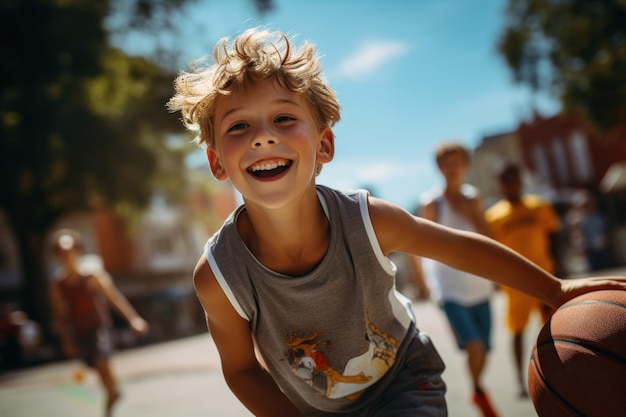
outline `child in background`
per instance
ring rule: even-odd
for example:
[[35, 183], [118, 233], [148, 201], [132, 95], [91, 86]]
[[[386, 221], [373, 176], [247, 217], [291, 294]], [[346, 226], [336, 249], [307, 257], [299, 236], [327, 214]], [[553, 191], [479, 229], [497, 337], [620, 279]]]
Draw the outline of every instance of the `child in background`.
[[[421, 264], [416, 266], [416, 278], [418, 287], [423, 288], [427, 281], [433, 290], [429, 292], [444, 312], [456, 339], [458, 347], [467, 353], [466, 362], [472, 388], [472, 402], [485, 417], [497, 417], [497, 413], [484, 387], [482, 379], [491, 346], [491, 328], [492, 318], [490, 302], [495, 289], [493, 283], [478, 276], [452, 268], [445, 264], [427, 259], [421, 259]], [[463, 145], [455, 141], [447, 141], [438, 145], [435, 154], [437, 166], [445, 182], [443, 186], [422, 195], [422, 209], [420, 215], [427, 219], [452, 228], [480, 233], [490, 237], [491, 231], [484, 218], [482, 205], [476, 188], [464, 182], [470, 163], [470, 153]], [[415, 258], [416, 262], [420, 262], [420, 258]]]
[[97, 372], [106, 394], [105, 417], [111, 417], [112, 408], [120, 396], [117, 382], [109, 360], [113, 353], [112, 324], [107, 302], [113, 305], [118, 312], [126, 319], [134, 333], [141, 337], [147, 336], [149, 329], [148, 323], [140, 317], [128, 301], [117, 289], [108, 273], [100, 268], [96, 270], [81, 268], [79, 261], [82, 251], [82, 239], [76, 231], [63, 229], [55, 233], [53, 240], [53, 251], [61, 266], [57, 275], [51, 285], [51, 298], [55, 319], [61, 340], [64, 354], [68, 357], [79, 357], [87, 366], [92, 368]]
[[340, 191], [316, 184], [317, 173], [334, 157], [335, 139], [332, 127], [340, 119], [340, 107], [334, 94], [321, 75], [321, 66], [313, 45], [306, 43], [298, 48], [283, 33], [249, 29], [231, 41], [222, 38], [215, 47], [212, 64], [198, 64], [177, 78], [175, 96], [169, 101], [170, 110], [181, 110], [185, 125], [200, 132], [198, 141], [205, 146], [211, 171], [218, 180], [229, 179], [242, 196], [244, 204], [235, 210], [216, 234], [210, 238], [194, 272], [194, 284], [219, 354], [226, 382], [242, 403], [256, 416], [446, 416], [445, 387], [440, 375], [445, 367], [427, 335], [417, 330], [411, 313], [396, 292], [394, 282], [395, 267], [385, 256], [394, 251], [432, 258], [458, 268], [519, 289], [556, 306], [585, 291], [607, 288], [626, 288], [626, 282], [607, 278], [571, 281], [560, 281], [500, 244], [474, 233], [455, 230], [414, 216], [394, 204], [370, 196], [364, 191]]

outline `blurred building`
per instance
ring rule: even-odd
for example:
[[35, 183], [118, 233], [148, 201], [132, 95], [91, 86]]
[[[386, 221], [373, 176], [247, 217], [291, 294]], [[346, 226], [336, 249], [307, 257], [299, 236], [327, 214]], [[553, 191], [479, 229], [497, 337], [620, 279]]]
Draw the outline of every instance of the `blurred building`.
[[556, 189], [572, 188], [598, 190], [601, 182], [609, 167], [616, 163], [626, 161], [626, 137], [606, 137], [600, 138], [597, 134], [579, 115], [558, 115], [546, 118], [536, 114], [532, 120], [521, 123], [517, 130], [524, 161], [529, 169], [537, 173], [542, 180], [550, 184]]

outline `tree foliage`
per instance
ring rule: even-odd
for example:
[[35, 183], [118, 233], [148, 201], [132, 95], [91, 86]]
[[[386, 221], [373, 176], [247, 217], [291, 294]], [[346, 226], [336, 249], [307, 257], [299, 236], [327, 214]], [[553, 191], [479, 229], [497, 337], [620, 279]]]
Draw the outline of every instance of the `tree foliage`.
[[547, 91], [560, 99], [564, 109], [580, 111], [600, 130], [607, 131], [626, 121], [626, 0], [508, 0], [506, 27], [498, 42], [498, 47], [511, 70], [516, 81], [528, 85], [534, 89]]

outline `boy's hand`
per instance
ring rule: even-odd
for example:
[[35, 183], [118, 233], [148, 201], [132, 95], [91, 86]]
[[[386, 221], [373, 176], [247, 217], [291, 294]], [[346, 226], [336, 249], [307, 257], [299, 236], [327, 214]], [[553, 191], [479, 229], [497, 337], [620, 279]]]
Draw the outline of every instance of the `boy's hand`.
[[626, 277], [591, 277], [593, 278], [571, 279], [561, 280], [560, 293], [554, 297], [554, 305], [557, 307], [563, 304], [571, 299], [588, 292], [603, 290], [626, 290]]
[[132, 331], [138, 336], [143, 338], [144, 337], [148, 335], [150, 329], [149, 325], [144, 319], [140, 317], [137, 317], [131, 320], [130, 320], [129, 324]]

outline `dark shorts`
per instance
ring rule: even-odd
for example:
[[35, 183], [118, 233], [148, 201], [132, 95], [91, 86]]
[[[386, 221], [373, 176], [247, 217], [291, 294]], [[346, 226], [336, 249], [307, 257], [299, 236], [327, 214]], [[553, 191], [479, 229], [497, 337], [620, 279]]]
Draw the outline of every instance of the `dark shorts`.
[[453, 330], [459, 348], [463, 350], [467, 343], [471, 341], [479, 340], [483, 342], [486, 351], [489, 351], [491, 346], [490, 342], [491, 328], [491, 314], [489, 300], [474, 306], [467, 307], [454, 302], [444, 302], [442, 307]]
[[108, 358], [112, 356], [113, 352], [113, 339], [111, 329], [107, 327], [102, 327], [86, 335], [77, 335], [76, 340], [76, 346], [78, 350], [78, 356], [87, 366], [94, 367], [97, 358]]
[[406, 353], [404, 364], [391, 383], [364, 413], [359, 413], [359, 417], [447, 417], [447, 407], [445, 399], [446, 386], [441, 377], [443, 371], [445, 367], [443, 361], [436, 350], [427, 334], [417, 331]]

